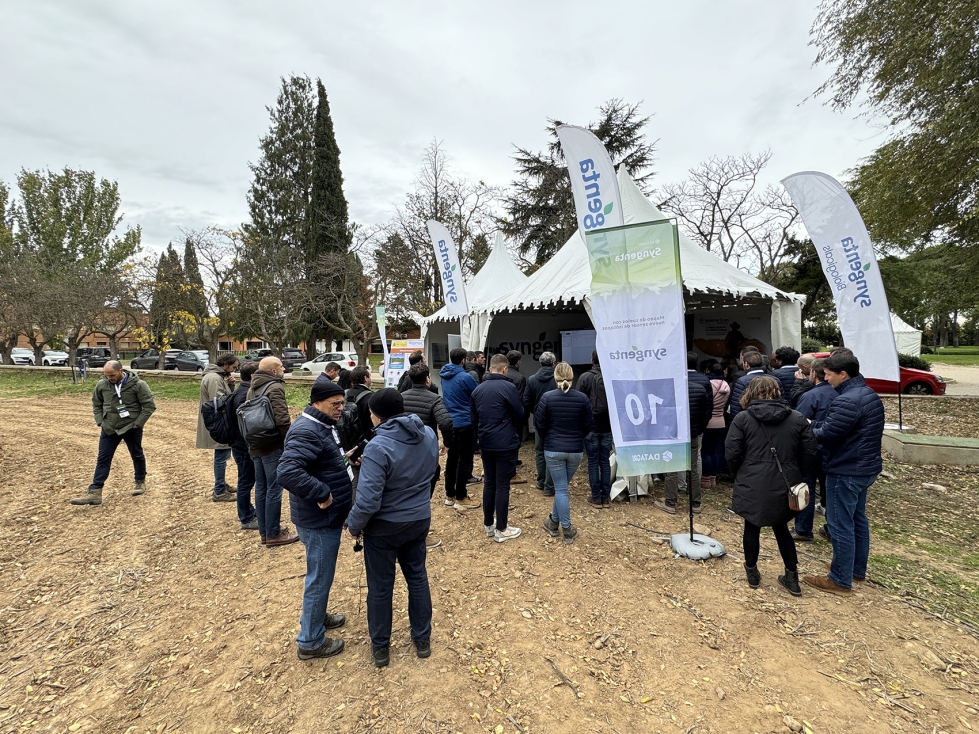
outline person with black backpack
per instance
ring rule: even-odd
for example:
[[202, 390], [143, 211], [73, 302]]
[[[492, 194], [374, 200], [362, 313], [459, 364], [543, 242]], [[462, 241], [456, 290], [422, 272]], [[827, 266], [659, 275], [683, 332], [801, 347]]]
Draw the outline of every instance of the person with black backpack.
[[[342, 411], [337, 421], [337, 432], [341, 446], [346, 453], [359, 445], [365, 445], [374, 435], [374, 427], [370, 417], [369, 400], [373, 393], [370, 388], [371, 380], [370, 368], [366, 366], [357, 366], [350, 374], [351, 387], [344, 392], [345, 401]], [[354, 465], [353, 489], [356, 491], [359, 475], [359, 467]]]
[[594, 430], [585, 437], [584, 446], [588, 459], [588, 470], [591, 495], [586, 502], [596, 507], [611, 508], [611, 479], [610, 456], [613, 447], [613, 443], [607, 399], [598, 353], [593, 350], [592, 357], [592, 368], [579, 378], [577, 389], [589, 398], [594, 419]]
[[[259, 368], [253, 376], [246, 400], [237, 410], [242, 435], [246, 442], [255, 467], [255, 501], [261, 541], [261, 545], [268, 547], [280, 546], [297, 542], [300, 536], [281, 527], [282, 487], [277, 478], [278, 464], [284, 446], [284, 438], [291, 424], [291, 420], [284, 388], [284, 367], [277, 357], [266, 357], [260, 361]], [[253, 422], [248, 419], [253, 415], [257, 418]]]
[[[232, 455], [238, 469], [236, 490], [237, 510], [241, 530], [259, 530], [255, 506], [252, 503], [252, 490], [255, 485], [255, 467], [249, 453], [247, 444], [238, 429], [236, 420], [229, 421], [230, 444]], [[237, 409], [246, 400], [252, 377], [258, 368], [258, 362], [247, 362], [239, 368], [240, 383], [229, 398], [231, 415], [235, 417]]]

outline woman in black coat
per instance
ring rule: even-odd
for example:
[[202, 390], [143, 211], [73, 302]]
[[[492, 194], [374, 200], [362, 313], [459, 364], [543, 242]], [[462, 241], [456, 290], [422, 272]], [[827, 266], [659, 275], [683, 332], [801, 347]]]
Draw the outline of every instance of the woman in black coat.
[[[782, 399], [778, 380], [767, 376], [758, 376], [749, 383], [740, 401], [743, 409], [732, 422], [725, 443], [725, 457], [729, 470], [735, 478], [732, 510], [745, 520], [743, 536], [744, 561], [749, 587], [758, 588], [762, 578], [757, 567], [760, 544], [760, 529], [767, 526], [772, 527], [785, 568], [785, 575], [778, 576], [778, 582], [794, 596], [801, 595], [798, 578], [796, 549], [787, 524], [795, 515], [788, 505], [788, 487], [803, 481], [803, 477], [816, 470], [818, 463], [818, 447], [808, 421]], [[780, 472], [771, 450], [774, 446], [785, 475]]]

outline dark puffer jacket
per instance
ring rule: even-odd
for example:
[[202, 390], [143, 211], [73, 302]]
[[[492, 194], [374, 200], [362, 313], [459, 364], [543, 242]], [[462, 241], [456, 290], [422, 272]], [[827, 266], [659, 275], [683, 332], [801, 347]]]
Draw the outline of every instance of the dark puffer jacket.
[[506, 375], [506, 379], [510, 380], [516, 386], [522, 402], [527, 386], [527, 379], [516, 367], [508, 366]]
[[688, 370], [688, 383], [695, 383], [704, 387], [707, 393], [708, 402], [713, 403], [713, 388], [710, 379], [707, 375], [700, 373], [695, 370]]
[[[247, 398], [247, 393], [250, 388], [251, 383], [243, 381], [239, 383], [230, 400], [232, 415], [236, 415], [236, 411]], [[231, 447], [236, 448], [241, 452], [248, 453], [248, 446], [244, 439], [241, 435], [238, 427], [237, 420], [232, 420], [229, 427], [232, 436]]]
[[791, 400], [792, 394], [795, 388], [796, 379], [794, 374], [797, 370], [796, 366], [788, 365], [772, 370], [771, 376], [776, 378], [779, 382], [782, 396], [788, 404]]
[[862, 375], [858, 374], [844, 382], [836, 388], [837, 396], [831, 403], [823, 421], [813, 423], [813, 429], [821, 447], [827, 452], [827, 458], [823, 467], [827, 474], [855, 476], [866, 476], [879, 474], [882, 469], [881, 444], [884, 427], [884, 406], [879, 396], [868, 387]]
[[711, 389], [710, 396], [699, 382], [688, 380], [688, 400], [691, 438], [695, 438], [703, 434], [713, 414], [713, 390]]
[[483, 382], [471, 393], [471, 422], [477, 429], [480, 449], [490, 451], [505, 451], [518, 449], [520, 445], [522, 428], [525, 415], [517, 388], [504, 375], [492, 372], [487, 374]]
[[[351, 508], [352, 485], [340, 447], [335, 436], [335, 422], [308, 404], [300, 417], [292, 424], [285, 438], [285, 446], [279, 461], [277, 475], [280, 483], [289, 493], [291, 519], [296, 526], [312, 529], [337, 528], [342, 527]], [[332, 495], [332, 504], [326, 509], [321, 509], [317, 503], [324, 502]]]
[[527, 380], [527, 385], [523, 397], [523, 402], [525, 410], [529, 415], [535, 412], [541, 398], [546, 392], [557, 389], [557, 385], [554, 376], [554, 366], [541, 366], [538, 371]]
[[[795, 514], [788, 506], [788, 487], [802, 481], [805, 476], [814, 472], [819, 464], [817, 444], [807, 420], [799, 413], [791, 409], [784, 400], [755, 400], [731, 423], [725, 443], [725, 456], [729, 471], [735, 476], [733, 506], [734, 513], [757, 526], [785, 525]], [[785, 475], [784, 479], [771, 452], [771, 446], [775, 447]]]
[[600, 365], [593, 365], [589, 371], [582, 374], [578, 381], [577, 389], [588, 397], [593, 411], [596, 432], [605, 433], [611, 432], [610, 417], [602, 372]]
[[419, 416], [425, 425], [442, 434], [443, 444], [447, 446], [451, 445], [453, 425], [452, 419], [441, 397], [433, 393], [424, 385], [413, 387], [402, 394], [404, 402], [404, 411]]
[[535, 429], [540, 432], [544, 439], [544, 450], [551, 452], [582, 453], [584, 449], [583, 438], [595, 429], [592, 409], [588, 397], [578, 390], [570, 389], [565, 393], [559, 388], [543, 394], [534, 416]]
[[729, 402], [729, 413], [733, 419], [742, 409], [740, 400], [749, 382], [758, 376], [766, 374], [762, 368], [754, 368], [746, 374], [735, 381], [731, 388], [731, 394]]

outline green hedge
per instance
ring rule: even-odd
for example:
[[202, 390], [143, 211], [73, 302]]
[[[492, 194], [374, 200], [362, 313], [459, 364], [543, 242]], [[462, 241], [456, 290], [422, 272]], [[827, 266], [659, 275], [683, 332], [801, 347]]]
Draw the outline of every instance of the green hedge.
[[903, 354], [898, 353], [900, 367], [912, 368], [931, 372], [931, 365], [921, 357]]

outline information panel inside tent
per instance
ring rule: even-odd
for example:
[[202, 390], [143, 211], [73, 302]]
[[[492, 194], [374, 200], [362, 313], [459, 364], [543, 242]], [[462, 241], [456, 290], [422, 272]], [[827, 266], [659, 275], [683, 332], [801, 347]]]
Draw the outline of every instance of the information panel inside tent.
[[585, 237], [592, 275], [590, 300], [596, 332], [596, 345], [604, 379], [619, 474], [625, 476], [682, 471], [690, 469], [690, 438], [684, 317], [677, 228], [670, 221], [663, 221], [588, 232]]

